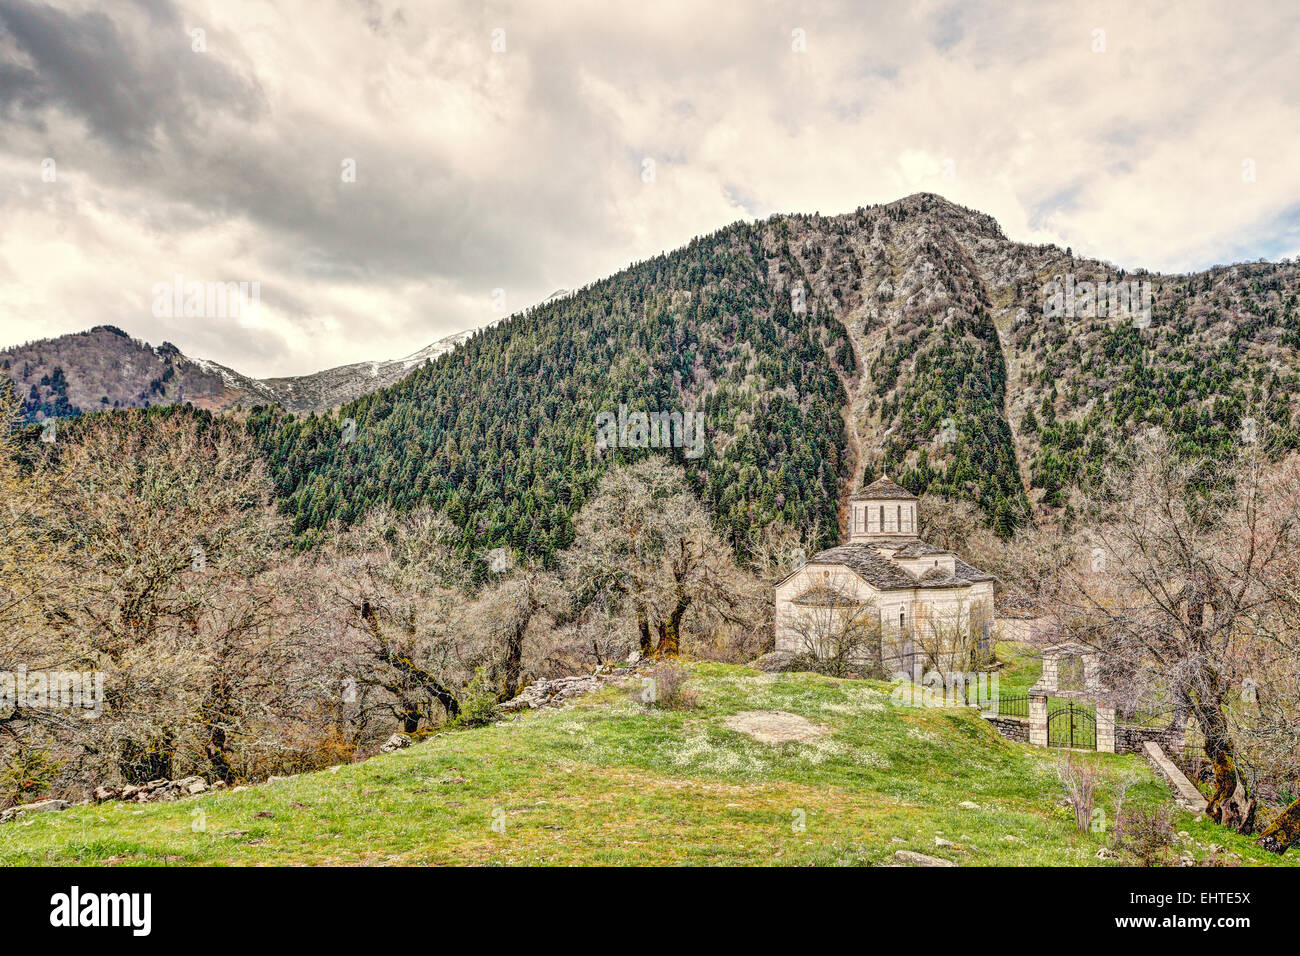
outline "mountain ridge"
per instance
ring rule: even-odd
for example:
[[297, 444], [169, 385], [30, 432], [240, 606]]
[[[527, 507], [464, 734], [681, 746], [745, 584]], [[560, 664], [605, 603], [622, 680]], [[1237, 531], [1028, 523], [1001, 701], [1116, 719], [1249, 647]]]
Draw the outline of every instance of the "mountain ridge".
[[0, 369], [13, 381], [28, 421], [115, 408], [135, 408], [189, 402], [202, 410], [225, 411], [273, 403], [295, 413], [321, 412], [397, 382], [423, 363], [452, 350], [474, 333], [472, 329], [446, 336], [401, 359], [352, 363], [298, 376], [253, 378], [212, 360], [188, 356], [168, 341], [154, 347], [112, 325], [99, 325], [87, 330], [0, 349]]
[[[839, 540], [843, 499], [855, 486], [885, 471], [914, 493], [931, 492], [976, 503], [999, 533], [1069, 507], [1070, 492], [1139, 431], [1155, 426], [1172, 431], [1185, 448], [1214, 453], [1253, 420], [1290, 448], [1296, 445], [1300, 270], [1295, 263], [1252, 263], [1175, 276], [1124, 270], [1061, 248], [1010, 241], [992, 216], [923, 193], [841, 215], [795, 214], [738, 222], [509, 318], [469, 343], [460, 363], [435, 362], [392, 388], [361, 398], [340, 411], [361, 428], [356, 446], [339, 446], [335, 424], [262, 420], [254, 424], [273, 453], [281, 491], [300, 531], [352, 519], [377, 500], [405, 508], [422, 499], [444, 508], [484, 547], [507, 544], [523, 552], [553, 553], [568, 540], [568, 518], [605, 468], [643, 453], [623, 448], [601, 454], [594, 448], [594, 415], [620, 406], [706, 410], [710, 435], [702, 462], [676, 457], [741, 552], [774, 520], [794, 525], [825, 546]], [[1052, 282], [1107, 283], [1150, 282], [1154, 303], [1147, 325], [1088, 312], [1051, 315], [1045, 293]]]
[[[564, 290], [460, 341], [455, 360], [419, 353], [391, 365], [396, 381], [387, 384], [364, 363], [341, 367], [358, 392], [338, 404], [338, 418], [293, 414], [321, 409], [287, 391], [250, 397], [248, 427], [260, 443], [295, 531], [308, 536], [337, 520], [348, 523], [379, 501], [403, 509], [425, 502], [447, 511], [478, 550], [503, 546], [550, 558], [570, 543], [571, 518], [607, 468], [648, 453], [643, 448], [596, 448], [596, 416], [623, 406], [650, 411], [704, 411], [706, 453], [694, 461], [677, 448], [657, 449], [678, 461], [738, 552], [751, 551], [773, 523], [790, 527], [817, 545], [834, 545], [843, 532], [843, 501], [864, 482], [885, 471], [910, 490], [973, 502], [1002, 535], [1042, 516], [1069, 516], [1072, 491], [1106, 465], [1126, 442], [1152, 426], [1166, 429], [1185, 452], [1216, 453], [1257, 430], [1279, 449], [1296, 448], [1300, 401], [1300, 264], [1244, 263], [1177, 275], [1123, 269], [1058, 247], [1010, 241], [994, 218], [927, 192], [839, 215], [787, 214], [737, 222], [573, 290]], [[1134, 281], [1150, 286], [1151, 306], [1143, 321], [1083, 306], [1074, 291]], [[1070, 290], [1064, 310], [1052, 308], [1053, 282]], [[356, 442], [339, 440], [342, 419], [356, 423]]]

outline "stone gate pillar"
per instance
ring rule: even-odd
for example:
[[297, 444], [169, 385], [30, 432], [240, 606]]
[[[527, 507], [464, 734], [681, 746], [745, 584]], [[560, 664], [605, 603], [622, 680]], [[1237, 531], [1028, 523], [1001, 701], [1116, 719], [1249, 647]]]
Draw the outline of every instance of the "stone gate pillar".
[[1038, 686], [1049, 692], [1055, 691], [1058, 687], [1059, 673], [1059, 661], [1056, 654], [1049, 653], [1044, 655], [1042, 663], [1042, 670]]
[[1046, 694], [1038, 692], [1039, 688], [1035, 687], [1030, 689], [1028, 693], [1029, 743], [1043, 748], [1048, 746], [1048, 725], [1047, 698]]
[[1116, 748], [1115, 730], [1116, 726], [1116, 710], [1113, 704], [1101, 701], [1097, 701], [1095, 715], [1096, 747], [1099, 752], [1114, 753]]
[[1085, 690], [1091, 692], [1102, 691], [1100, 676], [1100, 663], [1096, 654], [1090, 653], [1083, 655], [1083, 661], [1085, 685]]

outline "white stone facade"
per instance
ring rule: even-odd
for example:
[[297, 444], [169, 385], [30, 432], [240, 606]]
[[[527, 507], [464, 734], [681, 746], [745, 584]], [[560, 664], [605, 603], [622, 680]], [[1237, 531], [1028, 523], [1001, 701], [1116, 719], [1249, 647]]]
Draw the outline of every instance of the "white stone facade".
[[[877, 659], [887, 674], [933, 665], [952, 635], [974, 633], [988, 651], [994, 619], [994, 578], [968, 565], [955, 554], [930, 546], [916, 536], [917, 499], [884, 478], [850, 500], [848, 544], [818, 553], [776, 586], [775, 650], [782, 653], [831, 655], [844, 639], [836, 636], [849, 626], [862, 629], [867, 620], [874, 632], [869, 653], [852, 656]], [[951, 640], [969, 646], [970, 637]]]

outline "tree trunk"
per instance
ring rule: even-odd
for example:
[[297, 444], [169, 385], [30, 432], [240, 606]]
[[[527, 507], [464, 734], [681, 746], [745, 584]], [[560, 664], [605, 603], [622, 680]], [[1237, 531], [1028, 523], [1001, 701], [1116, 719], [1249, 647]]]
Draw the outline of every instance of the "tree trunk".
[[228, 784], [232, 783], [234, 779], [234, 773], [225, 752], [224, 745], [224, 733], [213, 734], [213, 739], [208, 742], [205, 747], [206, 755], [216, 777]]
[[667, 621], [659, 625], [660, 640], [655, 652], [656, 657], [675, 657], [679, 655], [680, 649], [680, 624], [689, 604], [679, 593], [678, 603], [671, 613]]
[[235, 775], [226, 753], [227, 743], [227, 735], [223, 727], [218, 723], [214, 721], [208, 724], [208, 737], [204, 745], [205, 754], [212, 767], [215, 776], [228, 784], [234, 782]]
[[203, 750], [216, 776], [228, 784], [235, 782], [235, 774], [227, 753], [229, 742], [226, 727], [233, 719], [230, 688], [223, 682], [217, 680], [211, 687], [202, 708], [202, 718], [206, 733]]
[[1264, 831], [1257, 840], [1258, 845], [1271, 852], [1281, 855], [1291, 846], [1300, 840], [1300, 799], [1297, 799], [1288, 806]]
[[640, 653], [642, 658], [649, 657], [653, 651], [653, 645], [650, 630], [649, 623], [643, 609], [638, 608], [637, 614], [640, 640], [639, 645]]
[[455, 718], [459, 712], [459, 706], [454, 694], [431, 673], [416, 663], [410, 656], [391, 645], [385, 637], [368, 599], [362, 601], [361, 615], [377, 645], [380, 659], [394, 668], [408, 680], [424, 688], [444, 709], [449, 718]]
[[507, 639], [504, 683], [501, 700], [510, 700], [517, 694], [521, 676], [522, 651], [524, 640], [524, 624], [513, 629]]
[[421, 714], [418, 707], [409, 704], [403, 707], [402, 724], [402, 732], [408, 735], [412, 735], [418, 732], [421, 718]]
[[1246, 782], [1238, 771], [1233, 743], [1228, 736], [1226, 724], [1220, 706], [1210, 707], [1198, 706], [1195, 712], [1198, 723], [1206, 739], [1206, 753], [1213, 769], [1214, 792], [1207, 805], [1206, 812], [1208, 817], [1221, 825], [1234, 828], [1243, 833], [1250, 833], [1254, 827], [1255, 801]]

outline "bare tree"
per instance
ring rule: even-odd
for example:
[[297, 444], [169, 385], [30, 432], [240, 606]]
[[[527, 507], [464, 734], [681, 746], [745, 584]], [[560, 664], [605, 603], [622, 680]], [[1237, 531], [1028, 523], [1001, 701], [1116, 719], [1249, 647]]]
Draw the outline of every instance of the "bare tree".
[[680, 652], [683, 627], [689, 613], [699, 620], [708, 615], [724, 620], [745, 620], [743, 580], [727, 547], [715, 532], [706, 512], [686, 487], [681, 471], [653, 457], [607, 472], [575, 521], [575, 545], [565, 557], [565, 573], [578, 607], [584, 607], [601, 596], [627, 602], [635, 619], [638, 643], [641, 655], [675, 656]]
[[770, 599], [772, 591], [780, 581], [802, 565], [816, 551], [813, 534], [790, 526], [780, 521], [775, 521], [757, 530], [750, 536], [749, 555], [744, 568], [751, 580], [752, 597], [746, 600], [751, 623], [748, 628], [749, 642], [743, 633], [737, 636], [743, 650], [746, 643], [753, 643], [752, 652], [743, 659], [749, 659], [774, 649], [776, 622], [775, 602]]
[[555, 578], [535, 564], [531, 563], [515, 570], [483, 590], [474, 603], [469, 626], [478, 643], [487, 653], [489, 671], [493, 685], [499, 688], [499, 699], [507, 700], [515, 696], [524, 682], [524, 661], [529, 637], [539, 631], [547, 631], [552, 624], [550, 609], [560, 603]]
[[949, 609], [934, 607], [912, 621], [909, 634], [913, 653], [923, 664], [926, 669], [945, 674], [974, 670], [991, 656], [990, 633], [992, 621], [992, 609], [986, 601], [970, 604], [963, 602]]
[[[1257, 698], [1272, 691], [1300, 652], [1296, 619], [1296, 550], [1300, 528], [1300, 472], [1293, 456], [1277, 467], [1256, 446], [1246, 446], [1235, 463], [1180, 459], [1162, 433], [1138, 442], [1121, 463], [1109, 469], [1083, 502], [1087, 532], [1076, 543], [1076, 560], [1062, 565], [1048, 599], [1060, 632], [1102, 650], [1117, 664], [1112, 672], [1127, 676], [1137, 694], [1164, 694], [1197, 723], [1214, 771], [1214, 789], [1206, 812], [1216, 821], [1251, 833], [1257, 807], [1250, 777], [1239, 762], [1244, 730], [1265, 716], [1255, 704], [1242, 708], [1244, 688]], [[1293, 841], [1296, 812], [1293, 806], [1265, 836], [1280, 850]]]
[[984, 522], [979, 511], [969, 501], [949, 499], [939, 495], [928, 493], [921, 497], [917, 507], [918, 523], [918, 536], [937, 547], [956, 552], [965, 552], [972, 537], [977, 536], [984, 527]]
[[793, 637], [798, 648], [796, 656], [817, 670], [837, 677], [861, 671], [872, 677], [883, 678], [880, 613], [878, 604], [873, 600], [859, 598], [850, 575], [838, 574], [820, 582], [797, 598], [781, 626]]
[[[58, 506], [57, 480], [39, 459], [32, 472], [25, 472], [19, 462], [19, 444], [16, 426], [20, 406], [9, 381], [0, 382], [0, 635], [0, 672], [13, 675], [20, 666], [35, 669], [68, 658], [67, 650], [43, 632], [39, 598], [59, 588], [65, 543], [46, 534], [43, 529]], [[13, 702], [7, 707], [0, 701], [0, 745], [7, 739], [11, 750], [21, 742], [23, 730], [34, 722], [62, 723], [56, 717], [25, 709]]]
[[24, 666], [101, 674], [104, 698], [97, 720], [75, 719], [64, 713], [44, 713], [26, 742], [57, 748], [72, 780], [85, 783], [113, 769], [128, 780], [170, 775], [177, 764], [207, 762], [218, 776], [232, 777], [230, 750], [237, 738], [257, 734], [275, 705], [277, 648], [286, 631], [271, 620], [277, 599], [260, 583], [276, 557], [281, 525], [270, 506], [270, 484], [249, 441], [237, 425], [178, 410], [163, 414], [106, 416], [47, 447], [37, 475], [49, 483], [41, 493], [57, 497], [57, 507], [43, 509], [31, 534], [40, 545], [58, 551], [48, 570], [56, 584], [27, 593], [24, 617], [47, 651], [36, 658], [24, 653]]
[[475, 665], [459, 642], [468, 601], [470, 569], [459, 550], [457, 531], [447, 518], [424, 507], [400, 516], [380, 505], [353, 530], [336, 530], [315, 558], [314, 568], [332, 612], [326, 615], [324, 641], [340, 649], [335, 662], [340, 683], [366, 691], [358, 702], [362, 724], [378, 712], [390, 714], [404, 733], [412, 734], [441, 715], [454, 719], [460, 711], [457, 689], [469, 680]]

